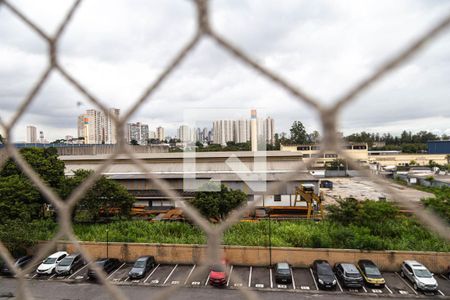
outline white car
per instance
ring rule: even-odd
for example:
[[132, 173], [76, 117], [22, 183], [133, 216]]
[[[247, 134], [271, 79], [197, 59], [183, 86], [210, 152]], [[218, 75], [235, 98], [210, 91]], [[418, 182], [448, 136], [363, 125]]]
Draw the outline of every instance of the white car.
[[427, 292], [435, 292], [438, 288], [438, 284], [433, 275], [425, 266], [420, 263], [416, 261], [411, 260], [407, 260], [402, 263], [401, 272], [401, 276], [406, 278], [412, 283], [415, 290], [421, 290]]
[[54, 253], [45, 259], [39, 266], [35, 272], [39, 275], [50, 275], [54, 273], [56, 267], [61, 260], [68, 255], [68, 253], [64, 251], [60, 251], [55, 253]]

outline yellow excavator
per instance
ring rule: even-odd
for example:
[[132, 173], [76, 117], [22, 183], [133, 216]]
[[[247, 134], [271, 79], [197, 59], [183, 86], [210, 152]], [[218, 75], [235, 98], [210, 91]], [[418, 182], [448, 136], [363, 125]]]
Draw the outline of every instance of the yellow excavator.
[[[307, 219], [323, 219], [323, 204], [322, 206], [323, 198], [323, 191], [319, 195], [315, 194], [314, 185], [310, 184], [303, 184], [295, 188], [294, 207], [303, 202], [306, 202], [307, 212]], [[292, 207], [292, 202], [291, 205]]]

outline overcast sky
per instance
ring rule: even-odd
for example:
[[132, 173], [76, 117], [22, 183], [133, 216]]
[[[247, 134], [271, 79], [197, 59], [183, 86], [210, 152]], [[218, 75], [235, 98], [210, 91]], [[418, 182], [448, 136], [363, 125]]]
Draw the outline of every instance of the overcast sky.
[[[450, 1], [442, 0], [373, 0], [318, 1], [282, 0], [213, 0], [211, 5], [213, 26], [223, 35], [250, 54], [259, 62], [326, 103], [330, 103], [365, 75], [369, 74], [386, 58], [395, 53], [450, 12]], [[66, 31], [60, 45], [60, 60], [70, 73], [108, 106], [126, 110], [164, 68], [170, 60], [195, 32], [196, 10], [189, 0], [113, 0], [85, 0]], [[210, 123], [207, 116], [224, 118], [249, 117], [251, 107], [256, 107], [261, 115], [269, 115], [274, 118], [277, 132], [288, 132], [293, 120], [301, 120], [309, 131], [321, 128], [315, 113], [282, 90], [235, 60], [209, 40], [205, 39], [131, 120], [148, 123], [153, 131], [159, 125], [167, 128], [166, 132], [173, 134], [188, 112], [201, 112], [203, 122]], [[361, 130], [398, 133], [405, 129], [413, 131], [429, 130], [439, 134], [450, 132], [450, 32], [448, 29], [414, 59], [379, 82], [347, 109], [340, 119], [341, 130], [346, 134]], [[0, 7], [0, 117], [8, 120], [47, 64], [47, 49], [45, 43], [5, 7]], [[43, 129], [49, 141], [69, 135], [76, 135], [76, 119], [78, 114], [94, 106], [58, 75], [54, 73], [14, 131], [15, 141], [25, 140], [27, 123]], [[48, 33], [53, 33], [72, 2], [59, 0], [15, 0], [17, 6]]]

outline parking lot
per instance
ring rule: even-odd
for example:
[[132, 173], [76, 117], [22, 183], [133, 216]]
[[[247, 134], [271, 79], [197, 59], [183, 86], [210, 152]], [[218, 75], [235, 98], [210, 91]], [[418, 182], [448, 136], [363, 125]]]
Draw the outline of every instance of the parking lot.
[[[229, 274], [226, 286], [231, 289], [238, 288], [250, 288], [260, 290], [295, 290], [301, 292], [332, 293], [346, 293], [353, 294], [406, 295], [417, 296], [424, 295], [422, 292], [414, 290], [409, 282], [401, 277], [399, 273], [391, 272], [383, 272], [383, 276], [387, 282], [384, 288], [376, 288], [365, 286], [360, 289], [348, 289], [343, 287], [339, 282], [335, 290], [331, 291], [319, 291], [316, 280], [313, 276], [312, 270], [308, 268], [292, 268], [292, 283], [279, 284], [275, 282], [273, 269], [267, 267], [241, 266], [230, 265], [229, 270]], [[184, 265], [178, 264], [174, 265], [162, 264], [158, 264], [152, 269], [147, 272], [143, 278], [137, 279], [129, 279], [128, 274], [132, 267], [132, 263], [122, 263], [107, 275], [107, 279], [116, 284], [121, 285], [164, 286], [183, 285], [181, 286], [192, 287], [213, 288], [208, 284], [209, 276], [209, 270], [196, 265]], [[88, 282], [87, 278], [88, 266], [83, 266], [72, 274], [65, 276], [52, 275], [50, 276], [39, 276], [35, 273], [32, 273], [27, 276], [29, 280], [39, 280], [73, 282]], [[436, 274], [435, 277], [439, 284], [439, 289], [436, 295], [445, 296], [450, 296], [450, 280], [441, 275]]]

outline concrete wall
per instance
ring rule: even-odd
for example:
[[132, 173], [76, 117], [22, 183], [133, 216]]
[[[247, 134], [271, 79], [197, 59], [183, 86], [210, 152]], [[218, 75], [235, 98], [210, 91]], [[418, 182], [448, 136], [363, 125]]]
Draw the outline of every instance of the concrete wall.
[[[382, 270], [389, 271], [398, 271], [403, 260], [414, 259], [426, 265], [432, 272], [440, 273], [448, 268], [450, 260], [450, 253], [438, 252], [381, 251], [370, 251], [327, 249], [289, 248], [272, 248], [272, 263], [286, 261], [297, 267], [305, 267], [311, 265], [315, 259], [326, 259], [332, 264], [339, 262], [351, 262], [355, 263], [360, 259], [369, 259], [375, 262]], [[181, 245], [167, 244], [109, 243], [109, 256], [118, 258], [127, 261], [132, 261], [142, 255], [154, 255], [159, 263], [177, 263], [184, 264], [201, 263], [205, 261], [206, 249], [205, 245]], [[269, 249], [265, 247], [224, 246], [225, 256], [231, 264], [240, 265], [265, 266], [269, 265]], [[82, 245], [96, 258], [106, 256], [106, 243], [83, 242]], [[57, 246], [58, 250], [67, 250], [75, 253], [75, 249], [70, 242], [59, 242]]]

